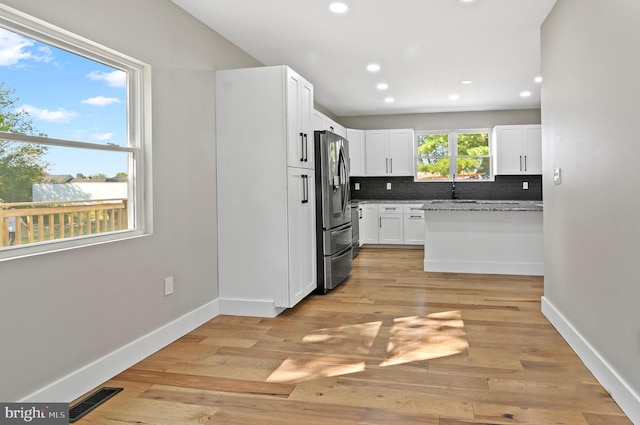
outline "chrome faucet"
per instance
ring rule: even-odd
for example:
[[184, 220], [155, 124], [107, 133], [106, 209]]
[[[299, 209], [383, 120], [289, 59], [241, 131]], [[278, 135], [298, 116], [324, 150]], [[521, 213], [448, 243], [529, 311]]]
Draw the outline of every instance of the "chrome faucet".
[[456, 176], [454, 175], [452, 180], [451, 195], [451, 199], [457, 199], [456, 189], [455, 182], [455, 178]]

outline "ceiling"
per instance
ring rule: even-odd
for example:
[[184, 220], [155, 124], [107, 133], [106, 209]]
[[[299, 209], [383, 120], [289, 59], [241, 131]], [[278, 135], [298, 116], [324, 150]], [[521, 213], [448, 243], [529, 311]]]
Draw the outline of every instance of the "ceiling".
[[[540, 26], [556, 2], [551, 0], [341, 0], [350, 7], [346, 13], [339, 15], [328, 10], [332, 0], [171, 0], [176, 4], [266, 65], [288, 65], [313, 84], [315, 101], [337, 116], [540, 108], [540, 84], [533, 81], [540, 73]], [[377, 63], [382, 68], [374, 74], [365, 69], [369, 63]], [[379, 91], [376, 86], [383, 81], [389, 89]], [[521, 97], [523, 91], [531, 92], [530, 97]], [[384, 102], [386, 97], [393, 97], [393, 103]], [[449, 98], [454, 94], [460, 96], [456, 101]]]

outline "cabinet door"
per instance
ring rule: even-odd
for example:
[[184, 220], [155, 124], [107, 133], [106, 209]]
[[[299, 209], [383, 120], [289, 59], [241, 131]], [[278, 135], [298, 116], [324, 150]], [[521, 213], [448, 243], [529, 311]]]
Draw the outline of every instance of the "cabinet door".
[[363, 206], [359, 206], [358, 210], [359, 228], [359, 246], [363, 246], [366, 237], [365, 233], [366, 229], [364, 222], [364, 210]]
[[316, 110], [314, 110], [312, 117], [312, 130], [315, 131], [321, 131], [325, 129], [323, 125], [323, 114]]
[[404, 244], [404, 231], [403, 214], [397, 213], [379, 213], [379, 226], [378, 233], [379, 231], [378, 242], [380, 244]]
[[389, 130], [389, 174], [395, 176], [414, 176], [414, 156], [413, 152], [414, 148], [414, 134], [413, 130], [401, 129], [403, 130]]
[[424, 221], [424, 216], [422, 211], [418, 212], [408, 213], [403, 214], [404, 222], [404, 244], [416, 245], [420, 245], [424, 244], [424, 230], [425, 226]]
[[362, 235], [363, 233], [363, 243], [368, 244], [378, 244], [378, 225], [379, 227], [378, 218], [378, 204], [364, 204], [362, 208], [363, 208], [363, 218], [362, 225], [359, 230]]
[[288, 240], [289, 244], [288, 263], [288, 274], [289, 280], [288, 285], [289, 303], [288, 307], [292, 307], [316, 288], [315, 226], [315, 211], [314, 202], [315, 198], [313, 173], [301, 168], [288, 167]]
[[523, 133], [524, 169], [525, 174], [542, 174], [542, 149], [541, 130], [541, 126], [536, 125], [534, 126], [523, 126]]
[[350, 176], [365, 176], [365, 132], [362, 130], [346, 129], [346, 137], [349, 143]]
[[522, 145], [523, 141], [522, 128], [519, 126], [507, 126], [509, 127], [496, 128], [495, 137], [496, 135], [496, 153], [497, 161], [495, 174], [515, 175], [523, 173], [523, 154]]
[[287, 165], [290, 166], [314, 169], [313, 146], [314, 141], [312, 120], [313, 108], [313, 87], [304, 79], [292, 70], [287, 69], [286, 101], [287, 140]]
[[367, 130], [365, 133], [365, 142], [366, 146], [365, 151], [365, 168], [368, 176], [387, 176], [389, 172], [388, 140], [389, 134], [387, 130]]

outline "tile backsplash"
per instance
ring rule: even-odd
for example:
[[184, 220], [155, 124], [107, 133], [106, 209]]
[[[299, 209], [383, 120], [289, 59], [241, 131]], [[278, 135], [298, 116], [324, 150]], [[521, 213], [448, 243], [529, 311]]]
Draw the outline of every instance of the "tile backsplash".
[[[452, 182], [414, 182], [414, 177], [350, 177], [351, 199], [358, 200], [416, 200], [439, 199], [450, 199], [452, 194]], [[531, 175], [523, 176], [511, 175], [507, 176], [495, 176], [495, 182], [484, 182], [478, 181], [472, 182], [456, 181], [456, 194], [458, 199], [503, 200], [542, 200], [542, 175]], [[528, 182], [528, 190], [523, 189], [523, 182]], [[359, 183], [360, 189], [355, 191], [355, 183]], [[391, 183], [391, 189], [387, 190], [387, 183]]]

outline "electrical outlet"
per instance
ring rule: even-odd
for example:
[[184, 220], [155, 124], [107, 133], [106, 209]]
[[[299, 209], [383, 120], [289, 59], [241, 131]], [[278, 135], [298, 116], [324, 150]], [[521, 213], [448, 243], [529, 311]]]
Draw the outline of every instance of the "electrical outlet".
[[356, 182], [354, 185], [355, 190], [360, 190], [360, 183]]
[[391, 190], [391, 183], [389, 182], [387, 183], [386, 184], [386, 188], [387, 190]]
[[528, 190], [529, 188], [528, 182], [523, 182], [522, 185], [522, 189], [524, 190]]
[[172, 276], [170, 277], [166, 277], [164, 280], [164, 295], [167, 296], [173, 294], [174, 290], [174, 281]]

